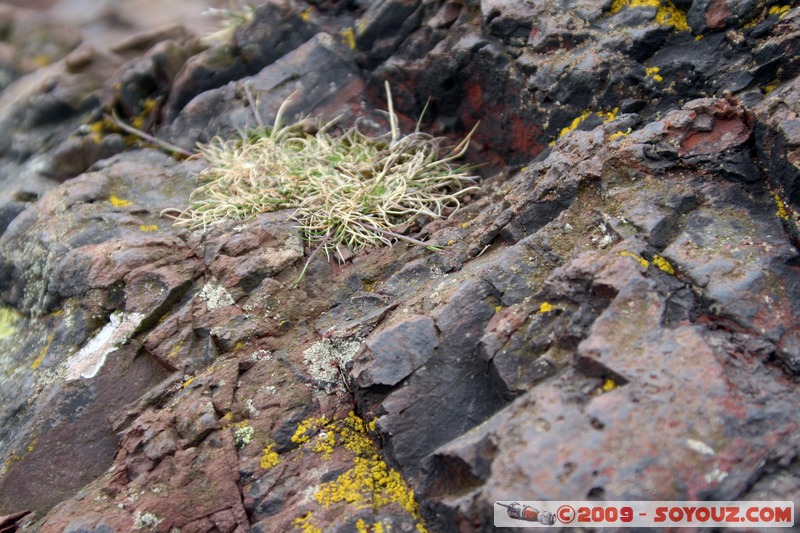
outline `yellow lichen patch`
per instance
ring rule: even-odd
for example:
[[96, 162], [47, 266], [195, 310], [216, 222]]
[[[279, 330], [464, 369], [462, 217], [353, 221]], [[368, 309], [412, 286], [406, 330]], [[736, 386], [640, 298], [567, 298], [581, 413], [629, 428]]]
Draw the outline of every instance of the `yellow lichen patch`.
[[42, 68], [47, 66], [52, 63], [52, 59], [46, 54], [38, 54], [33, 58], [33, 62], [37, 68]]
[[299, 18], [304, 22], [308, 22], [311, 16], [312, 12], [312, 8], [308, 8], [299, 13]]
[[54, 338], [54, 333], [48, 336], [48, 340], [45, 346], [41, 351], [30, 367], [32, 370], [36, 370], [38, 368], [45, 357], [52, 343]]
[[501, 305], [497, 305], [499, 306], [495, 306], [494, 311], [496, 313], [503, 309], [503, 306]]
[[[314, 499], [326, 508], [334, 504], [345, 503], [356, 509], [370, 508], [375, 512], [388, 505], [395, 503], [415, 519], [417, 531], [422, 533], [426, 531], [413, 491], [397, 471], [387, 466], [380, 456], [378, 448], [367, 432], [375, 430], [375, 421], [367, 423], [351, 411], [345, 418], [329, 420], [325, 415], [301, 422], [292, 438], [293, 442], [305, 446], [313, 452], [328, 458], [335, 449], [342, 447], [353, 454], [352, 467], [332, 481], [323, 483], [316, 488]], [[315, 527], [311, 522], [311, 514], [309, 513], [293, 521], [296, 528]], [[362, 520], [360, 530], [376, 533], [384, 532], [382, 523], [371, 524], [371, 530]], [[312, 432], [318, 433], [312, 441]]]
[[191, 377], [182, 383], [182, 388], [185, 388], [189, 386], [196, 378], [194, 375], [193, 377]]
[[368, 525], [363, 519], [359, 519], [356, 524], [356, 529], [358, 533], [384, 533], [386, 530], [381, 522], [376, 522], [370, 525]]
[[132, 202], [125, 199], [120, 198], [112, 194], [109, 198], [109, 202], [115, 207], [123, 207], [128, 206], [132, 204]]
[[148, 114], [157, 108], [158, 104], [158, 100], [151, 98], [147, 98], [143, 104], [142, 114]]
[[690, 29], [686, 19], [686, 13], [677, 8], [670, 1], [650, 0], [615, 0], [612, 5], [610, 13], [615, 14], [625, 8], [656, 7], [656, 12], [655, 21], [660, 24], [666, 26], [670, 26], [679, 31], [687, 31]]
[[[181, 349], [183, 345], [183, 341], [179, 341], [168, 353], [166, 357], [168, 359], [175, 357], [177, 354]], [[190, 378], [190, 380], [188, 380], [184, 383], [184, 387], [188, 385], [194, 378]]]
[[147, 98], [143, 103], [141, 112], [137, 115], [130, 118], [130, 124], [135, 128], [141, 130], [145, 126], [145, 122], [152, 112], [156, 109], [158, 105], [158, 101], [151, 98]]
[[[568, 133], [578, 128], [582, 122], [583, 122], [592, 114], [592, 110], [585, 110], [582, 114], [573, 119], [569, 126], [562, 128], [558, 135], [557, 139], [559, 139]], [[595, 112], [595, 114], [602, 118], [605, 123], [615, 119], [619, 110], [618, 108], [614, 108], [613, 110], [608, 112], [600, 111]], [[554, 141], [549, 144], [552, 146]]]
[[377, 455], [370, 457], [355, 457], [353, 468], [343, 473], [335, 480], [320, 485], [315, 494], [315, 500], [326, 508], [335, 503], [345, 502], [359, 508], [366, 508], [379, 509], [395, 502], [418, 521], [420, 520], [419, 507], [414, 497], [414, 492], [405, 482], [397, 471], [388, 467], [384, 461]]
[[767, 95], [774, 91], [779, 85], [779, 83], [777, 82], [773, 82], [769, 84], [765, 86], [764, 85], [763, 91], [765, 95]]
[[11, 465], [20, 460], [22, 458], [18, 454], [12, 453], [8, 457], [0, 469], [0, 476], [6, 473]]
[[666, 259], [659, 255], [654, 255], [652, 261], [654, 265], [663, 271], [671, 275], [675, 275], [675, 271], [672, 266]]
[[88, 129], [91, 135], [93, 141], [98, 144], [102, 141], [102, 136], [104, 132], [104, 124], [102, 119], [91, 124]]
[[579, 116], [574, 118], [570, 125], [562, 129], [559, 134], [558, 137], [559, 139], [571, 131], [575, 130], [580, 124], [590, 116], [591, 112], [592, 111], [586, 110]]
[[778, 194], [774, 194], [774, 199], [778, 208], [775, 214], [783, 220], [788, 221], [789, 219], [789, 215], [786, 206], [784, 202]]
[[19, 313], [12, 309], [5, 307], [0, 307], [0, 339], [4, 339], [13, 336], [16, 331], [16, 325], [22, 316]]
[[295, 528], [300, 530], [304, 533], [322, 533], [322, 529], [316, 527], [310, 523], [312, 517], [312, 513], [310, 511], [303, 516], [294, 519], [292, 523], [295, 527]]
[[351, 27], [341, 31], [340, 34], [344, 43], [353, 50], [356, 50], [355, 35], [354, 29]]
[[321, 431], [310, 448], [314, 453], [323, 454], [323, 457], [330, 458], [336, 444], [336, 434], [332, 431]]
[[547, 302], [543, 302], [540, 306], [538, 313], [545, 313], [550, 312], [554, 309], [553, 305]]
[[625, 251], [623, 251], [618, 254], [626, 257], [630, 257], [636, 260], [642, 267], [647, 268], [649, 267], [649, 261], [632, 253]]
[[619, 131], [614, 133], [609, 136], [609, 141], [612, 141], [623, 137], [627, 137], [629, 134], [630, 130], [626, 131]]
[[326, 424], [328, 423], [328, 419], [324, 414], [319, 417], [303, 420], [298, 426], [294, 434], [291, 439], [292, 442], [296, 444], [301, 445], [309, 441], [310, 437], [309, 433], [313, 433], [317, 431]]
[[373, 281], [369, 282], [365, 280], [362, 280], [362, 287], [365, 292], [374, 292], [377, 284], [377, 281]]
[[783, 70], [780, 66], [777, 71], [773, 80], [763, 87], [764, 94], [769, 94], [779, 87], [783, 81]]
[[769, 15], [778, 15], [780, 19], [785, 16], [792, 7], [788, 5], [780, 6], [771, 6], [769, 10]]
[[605, 123], [613, 120], [616, 118], [619, 111], [618, 107], [612, 110], [607, 112], [599, 111], [598, 110], [597, 115], [604, 119]]
[[603, 392], [609, 392], [619, 387], [619, 386], [613, 379], [607, 378], [606, 378], [601, 388]]
[[651, 77], [654, 81], [659, 82], [659, 83], [663, 81], [663, 77], [657, 73], [661, 72], [659, 67], [649, 67], [651, 68], [646, 68], [646, 75], [647, 77]]
[[279, 460], [279, 455], [274, 449], [274, 444], [271, 444], [263, 449], [262, 455], [260, 459], [260, 467], [265, 470], [272, 468], [278, 464]]
[[156, 225], [139, 225], [139, 230], [143, 232], [153, 232], [158, 230], [160, 228]]

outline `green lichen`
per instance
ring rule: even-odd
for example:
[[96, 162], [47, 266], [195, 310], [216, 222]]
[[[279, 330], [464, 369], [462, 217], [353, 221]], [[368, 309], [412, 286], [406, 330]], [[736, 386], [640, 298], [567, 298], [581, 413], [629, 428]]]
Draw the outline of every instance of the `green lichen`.
[[16, 311], [7, 307], [0, 307], [0, 340], [12, 337], [17, 331], [16, 325], [21, 318], [21, 315]]
[[242, 448], [252, 441], [255, 431], [253, 427], [249, 425], [248, 421], [245, 420], [240, 422], [233, 424], [234, 432], [234, 439], [238, 448]]
[[158, 525], [163, 521], [163, 518], [159, 518], [154, 514], [150, 512], [146, 512], [142, 513], [138, 511], [134, 515], [134, 521], [133, 528], [136, 530], [144, 530], [155, 531], [158, 529]]

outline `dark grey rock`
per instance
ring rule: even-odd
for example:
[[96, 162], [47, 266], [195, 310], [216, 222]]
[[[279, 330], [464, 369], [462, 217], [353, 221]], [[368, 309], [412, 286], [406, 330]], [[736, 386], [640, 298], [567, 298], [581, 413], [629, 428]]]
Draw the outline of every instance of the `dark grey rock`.
[[411, 317], [398, 324], [386, 329], [375, 335], [366, 343], [371, 355], [370, 360], [356, 376], [358, 386], [366, 388], [375, 385], [393, 386], [400, 382], [425, 363], [432, 357], [438, 345], [437, 334], [433, 320], [429, 317], [423, 316]]

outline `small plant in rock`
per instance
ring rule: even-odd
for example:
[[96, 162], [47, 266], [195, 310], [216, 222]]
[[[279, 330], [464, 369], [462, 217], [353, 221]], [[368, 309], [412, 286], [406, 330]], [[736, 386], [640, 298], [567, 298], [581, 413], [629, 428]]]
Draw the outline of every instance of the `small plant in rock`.
[[204, 36], [202, 39], [203, 44], [212, 45], [218, 43], [226, 43], [230, 41], [238, 28], [252, 21], [254, 16], [255, 10], [251, 5], [244, 5], [237, 9], [232, 0], [230, 9], [220, 8], [210, 8], [203, 13], [204, 15], [216, 18], [220, 20], [220, 28], [217, 30]]
[[271, 128], [264, 126], [257, 116], [259, 126], [233, 139], [215, 138], [198, 149], [209, 165], [197, 176], [199, 187], [192, 193], [190, 207], [176, 214], [176, 224], [196, 229], [233, 219], [246, 219], [261, 213], [289, 209], [305, 239], [315, 248], [308, 262], [321, 250], [342, 255], [345, 248], [354, 254], [367, 247], [386, 245], [401, 240], [431, 248], [430, 244], [402, 234], [421, 218], [441, 218], [460, 208], [460, 197], [477, 188], [468, 167], [453, 165], [466, 151], [474, 129], [455, 147], [446, 149], [446, 139], [419, 132], [419, 124], [413, 133], [406, 135], [400, 133], [387, 82], [388, 112], [391, 132], [375, 138], [362, 133], [357, 125], [337, 135], [330, 133], [335, 121], [317, 125], [314, 132], [309, 133], [308, 119], [287, 125], [283, 119], [288, 100], [283, 103]]

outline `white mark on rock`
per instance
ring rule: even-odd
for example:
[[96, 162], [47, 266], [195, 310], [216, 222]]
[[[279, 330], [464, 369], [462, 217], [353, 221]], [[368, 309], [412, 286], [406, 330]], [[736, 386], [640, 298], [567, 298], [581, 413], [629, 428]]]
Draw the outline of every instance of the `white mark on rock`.
[[712, 448], [702, 441], [693, 439], [686, 439], [686, 442], [689, 448], [703, 455], [713, 455], [716, 453]]
[[724, 480], [724, 479], [728, 477], [728, 472], [722, 471], [716, 466], [713, 470], [705, 474], [705, 481], [708, 483], [716, 482], [720, 482]]
[[98, 372], [105, 362], [107, 355], [125, 343], [146, 316], [140, 313], [123, 313], [118, 311], [111, 314], [109, 323], [105, 326], [82, 347], [80, 351], [68, 360], [65, 375], [66, 380], [76, 380], [81, 377], [89, 379], [95, 377]]

